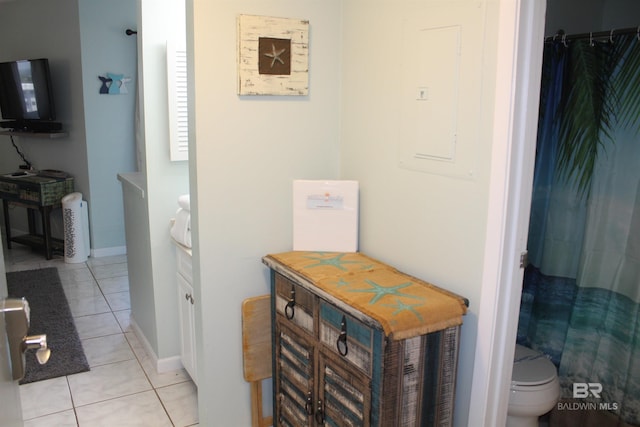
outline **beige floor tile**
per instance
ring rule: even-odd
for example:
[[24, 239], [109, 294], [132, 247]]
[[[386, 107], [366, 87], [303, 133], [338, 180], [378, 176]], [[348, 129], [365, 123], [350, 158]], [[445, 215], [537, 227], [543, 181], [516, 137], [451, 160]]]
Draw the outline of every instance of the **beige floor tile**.
[[113, 312], [120, 327], [123, 332], [132, 332], [131, 323], [131, 310], [122, 310]]
[[105, 295], [107, 294], [123, 292], [129, 292], [129, 283], [128, 276], [123, 276], [111, 277], [102, 279], [98, 279], [98, 284], [100, 288]]
[[159, 427], [167, 426], [172, 427], [172, 424], [162, 406], [156, 394], [152, 391], [139, 393], [80, 407], [76, 409], [80, 427], [111, 427], [115, 426], [140, 427], [146, 427], [150, 426]]
[[182, 383], [160, 388], [156, 390], [174, 425], [180, 427], [189, 426], [198, 423], [197, 389], [193, 381]]
[[130, 300], [130, 296], [128, 291], [123, 292], [113, 293], [104, 295], [104, 296], [112, 311], [116, 311], [127, 310], [131, 308]]
[[120, 326], [113, 313], [109, 312], [99, 314], [77, 317], [74, 320], [80, 339], [85, 339], [99, 337], [123, 332], [122, 331]]
[[96, 279], [101, 279], [113, 277], [126, 276], [128, 275], [128, 267], [126, 262], [121, 263], [113, 264], [106, 264], [94, 265], [90, 266], [91, 271]]
[[93, 258], [89, 258], [86, 263], [89, 267], [93, 267], [101, 265], [112, 264], [119, 264], [127, 262], [127, 258], [126, 254], [122, 255], [118, 255], [102, 257]]
[[92, 368], [97, 366], [109, 364], [122, 361], [135, 359], [135, 356], [128, 342], [121, 332], [116, 334], [82, 340], [82, 344], [87, 360]]
[[87, 372], [20, 386], [25, 427], [143, 426], [197, 426], [197, 389], [184, 369], [158, 374], [152, 359], [145, 351], [132, 330], [126, 255], [101, 258], [90, 258], [86, 263], [68, 264], [61, 256], [47, 261], [44, 256], [20, 245], [14, 245], [15, 249], [5, 251], [5, 264], [7, 272], [52, 267], [57, 268], [88, 360], [92, 368]]
[[77, 427], [78, 426], [74, 409], [64, 411], [44, 416], [25, 421], [23, 427]]
[[23, 418], [26, 420], [58, 412], [65, 410], [72, 409], [73, 405], [66, 377], [59, 377], [52, 379], [25, 384], [20, 386], [20, 390]]
[[67, 283], [80, 282], [93, 281], [94, 278], [87, 266], [82, 265], [84, 266], [72, 269], [58, 269], [58, 273], [62, 283]]
[[152, 388], [137, 360], [130, 360], [96, 367], [87, 372], [74, 375], [68, 377], [72, 398], [76, 407], [150, 390]]
[[190, 381], [191, 379], [185, 369], [182, 369], [168, 372], [158, 373], [156, 368], [151, 358], [146, 353], [143, 347], [136, 336], [132, 331], [125, 334], [134, 352], [149, 380], [155, 388], [157, 388], [184, 382]]

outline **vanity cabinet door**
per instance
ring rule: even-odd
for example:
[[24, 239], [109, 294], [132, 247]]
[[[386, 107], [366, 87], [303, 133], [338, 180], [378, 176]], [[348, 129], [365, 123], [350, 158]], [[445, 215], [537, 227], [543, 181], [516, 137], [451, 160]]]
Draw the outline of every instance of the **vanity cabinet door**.
[[178, 293], [179, 315], [181, 331], [181, 360], [185, 369], [191, 377], [193, 381], [197, 384], [196, 366], [195, 316], [193, 292], [193, 288], [180, 273], [177, 276], [178, 288]]

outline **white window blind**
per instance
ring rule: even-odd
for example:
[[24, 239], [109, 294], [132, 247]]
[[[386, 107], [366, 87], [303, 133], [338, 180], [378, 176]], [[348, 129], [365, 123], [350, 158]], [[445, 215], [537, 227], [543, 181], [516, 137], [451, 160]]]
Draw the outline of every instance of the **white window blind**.
[[167, 68], [169, 113], [170, 151], [170, 157], [171, 161], [181, 161], [188, 160], [188, 107], [187, 84], [187, 61], [186, 48], [182, 46], [178, 47], [171, 42], [167, 42]]

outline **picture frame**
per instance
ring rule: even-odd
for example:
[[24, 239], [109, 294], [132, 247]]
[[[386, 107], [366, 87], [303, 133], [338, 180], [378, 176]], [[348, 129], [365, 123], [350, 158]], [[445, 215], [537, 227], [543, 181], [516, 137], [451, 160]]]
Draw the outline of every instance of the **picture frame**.
[[284, 18], [248, 15], [238, 15], [238, 95], [294, 95], [299, 96], [308, 95], [309, 91], [308, 65], [309, 45], [309, 21], [302, 19]]

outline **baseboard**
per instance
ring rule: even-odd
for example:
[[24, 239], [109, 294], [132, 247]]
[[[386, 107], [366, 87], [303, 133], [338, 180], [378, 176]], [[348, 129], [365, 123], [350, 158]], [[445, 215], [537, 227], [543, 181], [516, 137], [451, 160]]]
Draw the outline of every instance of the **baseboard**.
[[[122, 246], [118, 247], [112, 247], [96, 249], [90, 249], [90, 257], [95, 258], [112, 256], [125, 255], [127, 254], [127, 250], [126, 246]], [[11, 228], [11, 236], [20, 236], [28, 233], [28, 231], [17, 229]], [[6, 237], [3, 228], [2, 236]]]
[[[126, 255], [127, 251], [127, 246], [120, 246], [118, 247], [111, 247], [95, 249], [90, 249], [90, 257], [96, 258], [103, 257], [123, 255]], [[20, 236], [28, 233], [28, 231], [15, 228], [11, 227], [11, 236]], [[2, 230], [2, 235], [6, 237], [5, 235], [4, 228]], [[62, 236], [57, 238], [63, 238]]]
[[158, 374], [183, 369], [183, 367], [180, 356], [175, 356], [159, 359], [152, 347], [137, 324], [132, 316], [129, 322], [134, 333], [140, 342], [145, 352], [149, 357]]
[[90, 253], [92, 258], [93, 257], [95, 258], [111, 256], [124, 255], [127, 253], [126, 246], [122, 246], [118, 247], [114, 247], [95, 249], [91, 249]]
[[170, 372], [179, 370], [184, 369], [181, 360], [181, 356], [173, 356], [166, 358], [158, 359], [156, 366], [158, 373]]

